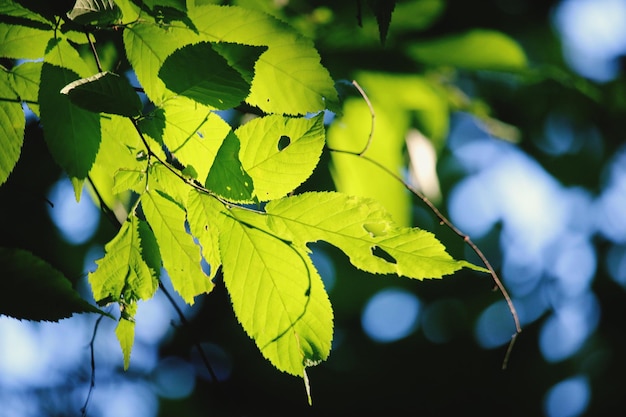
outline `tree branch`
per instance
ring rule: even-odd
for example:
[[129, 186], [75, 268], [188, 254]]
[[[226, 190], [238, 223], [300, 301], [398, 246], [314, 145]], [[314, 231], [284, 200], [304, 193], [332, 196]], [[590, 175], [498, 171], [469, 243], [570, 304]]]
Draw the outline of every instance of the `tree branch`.
[[[509, 294], [488, 259], [476, 244], [471, 240], [470, 236], [464, 233], [459, 229], [446, 217], [441, 212], [429, 199], [416, 188], [406, 182], [394, 172], [377, 161], [363, 155], [370, 145], [373, 135], [373, 129], [369, 135], [368, 141], [365, 148], [360, 152], [333, 149], [327, 148], [332, 152], [350, 155], [361, 158], [371, 163], [383, 171], [402, 184], [409, 191], [419, 198], [431, 211], [439, 220], [441, 224], [445, 225], [458, 236], [473, 250], [483, 263], [489, 272], [496, 286], [503, 296], [507, 304], [513, 318], [515, 326], [515, 332], [512, 336], [503, 360], [502, 369], [506, 369], [513, 346], [518, 336], [522, 330], [517, 311]], [[357, 82], [353, 80], [353, 84], [359, 91], [368, 105], [372, 118], [372, 130], [374, 127], [374, 121], [375, 113], [370, 101], [363, 89], [359, 86]]]

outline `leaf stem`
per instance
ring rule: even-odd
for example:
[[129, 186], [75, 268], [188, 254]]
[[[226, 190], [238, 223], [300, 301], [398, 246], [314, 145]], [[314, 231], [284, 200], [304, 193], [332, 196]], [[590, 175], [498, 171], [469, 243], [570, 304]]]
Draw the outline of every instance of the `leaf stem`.
[[93, 390], [95, 386], [95, 370], [96, 372], [95, 363], [95, 355], [94, 350], [95, 340], [97, 333], [101, 320], [106, 316], [100, 315], [96, 321], [94, 327], [94, 331], [89, 345], [90, 347], [90, 360], [91, 370], [90, 385], [87, 397], [83, 406], [81, 409], [82, 416], [85, 417], [87, 416], [87, 410]]

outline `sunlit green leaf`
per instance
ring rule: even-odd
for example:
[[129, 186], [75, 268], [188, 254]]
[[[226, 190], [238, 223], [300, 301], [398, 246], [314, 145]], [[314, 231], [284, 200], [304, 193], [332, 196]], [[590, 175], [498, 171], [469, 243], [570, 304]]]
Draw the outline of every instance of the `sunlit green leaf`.
[[218, 43], [213, 43], [212, 48], [227, 60], [229, 66], [230, 66], [239, 72], [243, 79], [249, 84], [251, 84], [254, 77], [255, 67], [257, 61], [262, 53], [266, 51], [268, 47], [244, 45], [234, 43], [222, 42]]
[[255, 74], [247, 102], [260, 108], [267, 113], [294, 114], [303, 114], [320, 111], [336, 101], [338, 97], [328, 71], [320, 63], [320, 58], [311, 41], [303, 37], [285, 24], [273, 17], [257, 11], [235, 7], [223, 7], [212, 5], [202, 5], [189, 10], [189, 16], [204, 39], [213, 42], [229, 42], [257, 46], [269, 46], [268, 50], [261, 55], [255, 67]]
[[67, 15], [70, 19], [79, 24], [85, 25], [104, 26], [111, 24], [120, 20], [122, 16], [120, 8], [115, 4], [114, 0], [77, 0], [73, 8]]
[[408, 49], [410, 55], [421, 62], [433, 65], [445, 65], [477, 70], [517, 70], [525, 68], [527, 64], [526, 54], [517, 42], [503, 33], [490, 30], [475, 29], [461, 34], [448, 36], [428, 41], [415, 42]]
[[12, 86], [14, 90], [19, 96], [21, 100], [25, 101], [30, 109], [39, 117], [39, 106], [37, 103], [39, 91], [39, 86], [43, 62], [25, 62], [16, 66], [11, 69], [12, 81]]
[[194, 242], [192, 237], [185, 229], [186, 213], [178, 204], [156, 191], [143, 194], [141, 201], [143, 211], [156, 237], [160, 250], [164, 266], [167, 271], [174, 288], [188, 304], [193, 304], [195, 296], [212, 291], [213, 284], [202, 269], [200, 248]]
[[219, 244], [223, 262], [224, 282], [229, 292], [237, 318], [266, 358], [279, 369], [290, 374], [305, 377], [305, 367], [314, 365], [327, 358], [331, 346], [333, 323], [332, 309], [320, 277], [305, 252], [278, 239], [260, 230], [248, 227], [223, 215], [223, 222], [220, 228]]
[[202, 248], [202, 255], [211, 268], [209, 278], [215, 277], [218, 269], [221, 265], [221, 259], [219, 251], [218, 238], [218, 216], [224, 210], [224, 206], [213, 197], [201, 194], [195, 190], [191, 190], [189, 194], [187, 208], [187, 218], [191, 232], [198, 240]]
[[154, 236], [146, 223], [132, 215], [123, 224], [117, 235], [105, 246], [105, 256], [97, 261], [98, 268], [89, 274], [89, 281], [96, 301], [109, 300], [113, 302], [129, 303], [139, 300], [146, 300], [152, 297], [158, 286], [158, 278], [160, 271], [160, 264], [159, 251]]
[[47, 28], [42, 29], [20, 25], [4, 23], [0, 21], [0, 57], [18, 59], [37, 59], [43, 57], [49, 42], [53, 36], [53, 32]]
[[64, 87], [61, 91], [62, 94], [66, 94], [73, 103], [82, 108], [94, 112], [101, 113], [107, 113], [130, 117], [134, 117], [141, 114], [142, 104], [139, 97], [130, 84], [127, 79], [116, 74], [108, 72], [102, 72], [92, 76], [74, 81]]
[[0, 96], [8, 101], [0, 100], [0, 149], [3, 149], [0, 153], [0, 185], [4, 184], [13, 170], [19, 159], [24, 138], [25, 122], [25, 117], [21, 105], [19, 101], [12, 102], [8, 100], [16, 95], [11, 86], [9, 75], [10, 74], [0, 68]]
[[[120, 344], [122, 350], [124, 361], [124, 370], [127, 370], [130, 364], [130, 359], [132, 348], [134, 343], [135, 327], [135, 321], [121, 317], [116, 328], [115, 333]], [[136, 308], [136, 304], [129, 305], [127, 314], [135, 316]]]
[[227, 199], [233, 201], [249, 202], [253, 200], [253, 194], [254, 188], [252, 179], [245, 170], [240, 162], [240, 144], [239, 140], [235, 134], [230, 132], [224, 140], [217, 154], [205, 183], [206, 188]]
[[161, 27], [154, 23], [147, 22], [135, 24], [126, 28], [123, 35], [126, 54], [145, 92], [152, 102], [158, 105], [167, 97], [176, 94], [167, 90], [164, 83], [158, 76], [161, 67], [166, 58], [176, 50], [184, 46], [199, 41], [198, 36], [190, 29], [185, 26], [171, 25], [167, 27]]
[[279, 198], [291, 192], [311, 175], [320, 158], [325, 141], [325, 133], [323, 123], [323, 115], [321, 114], [313, 118], [291, 118], [275, 115], [254, 119], [237, 129], [236, 134], [241, 143], [240, 157], [242, 165], [254, 182], [255, 195], [262, 201]]
[[20, 319], [40, 321], [55, 321], [72, 316], [73, 313], [91, 312], [103, 314], [99, 309], [83, 300], [73, 288], [69, 280], [58, 270], [45, 261], [29, 252], [21, 249], [0, 247], [0, 269], [2, 273], [2, 279], [0, 279], [0, 314]]
[[230, 126], [222, 119], [208, 108], [183, 97], [173, 97], [163, 102], [161, 106], [153, 111], [149, 116], [140, 121], [141, 130], [150, 136], [163, 142], [171, 153], [186, 167], [193, 168], [196, 173], [196, 177], [202, 184], [206, 180], [209, 170], [224, 139], [230, 130]]
[[[372, 273], [395, 274], [417, 279], [438, 278], [452, 273], [464, 267], [485, 271], [467, 262], [453, 259], [432, 233], [419, 229], [396, 226], [389, 213], [377, 202], [373, 200], [332, 192], [327, 193], [307, 193], [270, 202], [266, 207], [267, 217], [266, 224], [270, 231], [286, 240], [303, 244], [320, 240], [326, 241], [342, 250], [356, 267]], [[251, 222], [260, 227], [265, 227], [244, 211], [232, 211], [236, 218]]]

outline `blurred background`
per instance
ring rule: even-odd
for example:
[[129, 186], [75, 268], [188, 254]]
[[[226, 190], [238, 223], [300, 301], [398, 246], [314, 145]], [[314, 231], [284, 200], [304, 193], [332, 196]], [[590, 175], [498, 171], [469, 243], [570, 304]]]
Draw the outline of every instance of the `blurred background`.
[[[244, 0], [228, 2], [266, 10], [312, 37], [343, 98], [341, 112], [327, 114], [329, 147], [361, 151], [370, 133], [371, 111], [350, 82], [356, 79], [371, 100], [377, 121], [368, 156], [384, 164], [425, 194], [446, 216], [481, 248], [496, 269], [512, 297], [523, 328], [512, 351], [506, 371], [501, 369], [508, 343], [516, 330], [510, 311], [488, 275], [462, 271], [443, 280], [416, 282], [404, 278], [366, 275], [352, 267], [342, 253], [324, 244], [312, 245], [314, 262], [323, 278], [335, 312], [335, 334], [330, 359], [309, 371], [314, 406], [308, 406], [303, 382], [273, 369], [237, 323], [223, 284], [190, 308], [176, 298], [189, 323], [183, 323], [161, 290], [151, 301], [140, 303], [130, 369], [124, 373], [122, 355], [114, 333], [115, 321], [84, 314], [55, 323], [33, 323], [0, 317], [0, 417], [77, 416], [87, 401], [92, 374], [90, 345], [94, 347], [95, 383], [86, 414], [95, 417], [339, 415], [440, 415], [453, 414], [567, 417], [590, 415], [619, 415], [626, 412], [626, 324], [626, 77], [626, 0], [489, 1], [398, 0], [384, 45], [380, 41], [375, 15], [364, 0], [359, 10], [357, 2]], [[0, 192], [0, 244], [29, 249], [66, 273], [84, 297], [93, 302], [86, 277], [116, 231], [88, 197], [76, 204], [70, 181], [62, 175], [47, 152], [37, 120], [30, 119], [20, 162]], [[461, 239], [440, 223], [422, 202], [376, 168], [355, 158], [326, 151], [318, 169], [300, 191], [333, 189], [374, 196], [385, 204], [399, 223], [421, 227], [434, 232], [455, 257], [481, 262]], [[99, 43], [100, 51], [115, 62], [117, 43]], [[220, 381], [213, 381], [196, 348], [200, 345]]]

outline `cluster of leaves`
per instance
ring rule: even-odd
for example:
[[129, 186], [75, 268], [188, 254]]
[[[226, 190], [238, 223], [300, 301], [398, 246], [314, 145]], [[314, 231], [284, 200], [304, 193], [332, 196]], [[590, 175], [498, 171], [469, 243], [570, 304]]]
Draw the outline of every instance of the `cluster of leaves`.
[[[306, 379], [306, 368], [328, 358], [333, 332], [333, 312], [321, 279], [310, 258], [307, 243], [324, 240], [342, 250], [356, 267], [372, 273], [395, 274], [417, 279], [438, 278], [473, 264], [453, 259], [433, 234], [423, 230], [399, 226], [377, 201], [335, 192], [291, 193], [313, 173], [325, 144], [324, 110], [338, 108], [335, 86], [311, 41], [272, 16], [253, 10], [207, 4], [190, 6], [183, 0], [78, 0], [74, 8], [64, 16], [43, 16], [15, 1], [6, 0], [0, 6], [0, 57], [16, 60], [14, 65], [0, 68], [0, 184], [5, 183], [19, 158], [25, 130], [24, 102], [39, 118], [50, 153], [73, 182], [78, 200], [86, 180], [97, 191], [103, 210], [125, 200], [128, 204], [118, 233], [105, 247], [105, 254], [88, 278], [97, 304], [119, 303], [121, 314], [116, 332], [128, 367], [133, 341], [137, 301], [150, 299], [157, 291], [161, 274], [166, 270], [177, 293], [190, 305], [197, 296], [210, 292], [220, 268], [238, 320], [266, 358], [280, 370]], [[97, 58], [81, 56], [79, 49], [92, 45], [104, 31], [120, 36], [124, 56], [140, 86], [132, 86], [125, 75], [103, 69]], [[50, 279], [53, 268], [18, 249], [5, 248], [0, 253], [2, 262], [12, 264], [16, 273], [3, 281], [16, 281], [29, 273], [27, 263], [39, 268], [32, 275], [42, 281]], [[27, 319], [56, 320], [77, 311], [98, 310], [86, 304], [54, 314], [44, 311], [34, 318], [8, 308], [8, 297], [0, 304], [0, 313]], [[260, 115], [233, 129], [222, 117], [223, 112], [243, 105], [255, 108]], [[9, 293], [21, 290], [8, 286]]]

